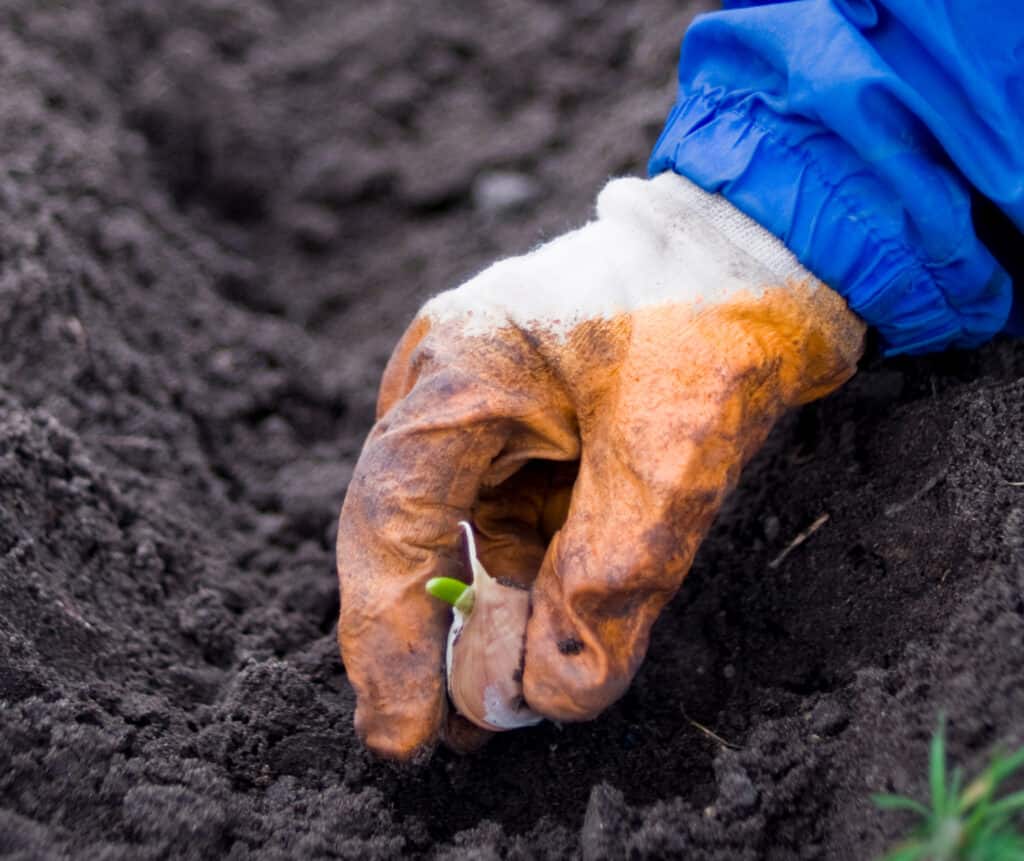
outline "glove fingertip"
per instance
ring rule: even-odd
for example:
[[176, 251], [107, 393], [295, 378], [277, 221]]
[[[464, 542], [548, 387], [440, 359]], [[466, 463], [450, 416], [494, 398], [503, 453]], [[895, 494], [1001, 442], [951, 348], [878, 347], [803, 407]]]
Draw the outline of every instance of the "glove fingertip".
[[425, 717], [420, 714], [400, 714], [390, 713], [385, 715], [359, 704], [355, 714], [355, 728], [357, 734], [367, 747], [380, 757], [400, 762], [416, 762], [428, 758], [436, 746], [442, 721], [439, 713], [436, 717]]
[[536, 603], [527, 630], [526, 653], [523, 682], [524, 697], [530, 708], [547, 718], [561, 722], [578, 722], [592, 719], [623, 694], [627, 683], [611, 671], [609, 656], [600, 642], [587, 633], [577, 630], [543, 598]]

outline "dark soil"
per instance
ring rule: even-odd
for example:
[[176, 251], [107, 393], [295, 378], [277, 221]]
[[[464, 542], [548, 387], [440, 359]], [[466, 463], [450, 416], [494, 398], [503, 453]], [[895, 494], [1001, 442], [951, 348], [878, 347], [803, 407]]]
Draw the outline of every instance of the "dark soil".
[[[784, 420], [746, 475], [654, 635], [649, 659], [629, 694], [594, 724], [510, 733], [466, 759], [441, 750], [426, 766], [401, 768], [373, 760], [353, 738], [351, 694], [335, 646], [334, 524], [388, 352], [420, 302], [500, 256], [522, 250], [587, 218], [595, 191], [610, 173], [639, 172], [671, 100], [676, 46], [694, 7], [659, 0], [607, 9], [595, 0], [339, 4], [330, 0], [4, 0], [0, 8], [0, 856], [13, 858], [624, 857], [868, 859], [907, 827], [902, 817], [873, 810], [870, 791], [924, 792], [926, 742], [941, 709], [949, 715], [951, 755], [977, 769], [992, 748], [1024, 741], [1024, 344], [999, 341], [977, 352], [903, 361], [871, 357], [843, 392]], [[823, 512], [827, 523], [775, 568], [768, 563]], [[499, 205], [495, 175], [510, 170], [517, 205]]]

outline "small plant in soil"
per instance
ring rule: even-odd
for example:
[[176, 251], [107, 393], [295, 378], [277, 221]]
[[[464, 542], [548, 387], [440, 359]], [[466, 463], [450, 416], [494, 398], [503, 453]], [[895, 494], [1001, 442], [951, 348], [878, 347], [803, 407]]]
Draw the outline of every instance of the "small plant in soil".
[[872, 796], [874, 803], [885, 810], [910, 811], [919, 817], [919, 823], [910, 836], [885, 855], [883, 861], [1024, 861], [1024, 837], [1013, 822], [1024, 810], [1024, 791], [1019, 791], [996, 798], [996, 794], [1001, 784], [1024, 764], [1024, 747], [1011, 755], [997, 755], [983, 772], [965, 787], [963, 771], [958, 767], [947, 774], [944, 720], [940, 719], [939, 726], [931, 741], [929, 762], [930, 806], [905, 796], [882, 794]]
[[428, 581], [426, 585], [427, 592], [436, 598], [442, 600], [465, 613], [471, 612], [473, 600], [473, 593], [469, 585], [455, 579], [446, 577], [437, 577]]

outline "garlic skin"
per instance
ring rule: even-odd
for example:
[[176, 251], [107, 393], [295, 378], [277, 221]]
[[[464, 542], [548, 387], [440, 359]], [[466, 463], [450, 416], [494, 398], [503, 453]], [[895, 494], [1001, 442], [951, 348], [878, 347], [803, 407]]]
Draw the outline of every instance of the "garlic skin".
[[522, 692], [522, 668], [526, 625], [530, 612], [530, 590], [500, 582], [489, 575], [478, 558], [472, 527], [466, 522], [459, 522], [465, 534], [466, 553], [474, 580], [453, 609], [454, 619], [448, 636], [446, 660], [448, 693], [459, 713], [478, 726], [493, 731], [503, 731], [534, 725], [544, 719], [527, 708]]

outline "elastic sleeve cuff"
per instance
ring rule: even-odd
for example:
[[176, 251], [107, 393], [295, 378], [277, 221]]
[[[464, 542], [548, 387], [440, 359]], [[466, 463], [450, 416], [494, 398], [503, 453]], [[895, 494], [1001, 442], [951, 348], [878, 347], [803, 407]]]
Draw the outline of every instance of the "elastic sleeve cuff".
[[647, 166], [651, 177], [668, 170], [683, 175], [710, 192], [718, 193], [783, 241], [807, 269], [846, 298], [852, 310], [880, 332], [888, 353], [924, 353], [952, 347], [976, 347], [997, 334], [1006, 324], [1012, 300], [1012, 280], [970, 230], [943, 259], [929, 259], [898, 199], [853, 151], [835, 135], [800, 117], [778, 115], [751, 96], [735, 102], [701, 92], [681, 99], [673, 109]]

